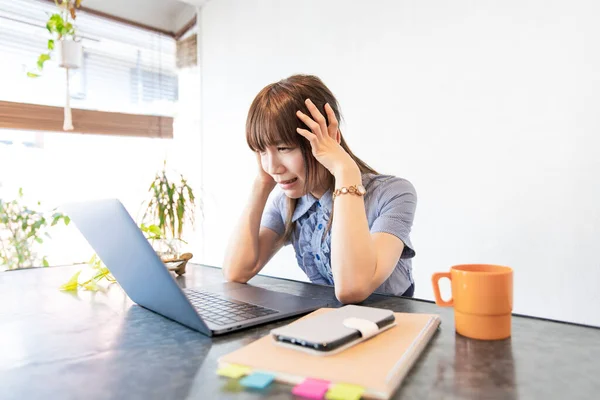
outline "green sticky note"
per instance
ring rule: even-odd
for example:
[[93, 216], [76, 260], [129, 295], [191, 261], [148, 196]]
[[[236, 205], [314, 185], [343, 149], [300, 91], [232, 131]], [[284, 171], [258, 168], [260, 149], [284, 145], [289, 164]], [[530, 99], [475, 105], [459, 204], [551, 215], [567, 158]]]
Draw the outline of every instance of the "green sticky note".
[[247, 367], [233, 364], [229, 364], [218, 369], [216, 374], [223, 376], [231, 378], [237, 379], [251, 372], [251, 369]]
[[331, 400], [358, 400], [364, 392], [364, 388], [356, 385], [346, 384], [335, 384], [330, 387], [325, 396], [326, 399]]

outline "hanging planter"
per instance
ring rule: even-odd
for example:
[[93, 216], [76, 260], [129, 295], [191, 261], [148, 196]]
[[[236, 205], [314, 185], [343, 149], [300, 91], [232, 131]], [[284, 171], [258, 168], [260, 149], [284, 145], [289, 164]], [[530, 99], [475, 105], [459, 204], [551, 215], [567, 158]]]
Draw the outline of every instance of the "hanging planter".
[[[52, 36], [48, 41], [47, 46], [49, 51], [40, 55], [37, 62], [37, 71], [26, 73], [30, 77], [39, 77], [43, 69], [45, 62], [51, 59], [55, 59], [58, 63], [60, 67], [65, 68], [66, 82], [66, 98], [64, 116], [63, 130], [73, 130], [70, 103], [69, 78], [69, 69], [81, 68], [83, 56], [83, 50], [81, 42], [77, 39], [75, 27], [73, 23], [76, 18], [76, 11], [80, 6], [82, 0], [54, 0], [60, 12], [51, 14], [45, 26]], [[53, 54], [59, 58], [51, 57], [51, 56], [55, 49], [57, 51]]]
[[83, 53], [83, 48], [81, 42], [79, 41], [63, 39], [56, 43], [57, 59], [59, 66], [63, 68], [76, 69], [82, 67]]

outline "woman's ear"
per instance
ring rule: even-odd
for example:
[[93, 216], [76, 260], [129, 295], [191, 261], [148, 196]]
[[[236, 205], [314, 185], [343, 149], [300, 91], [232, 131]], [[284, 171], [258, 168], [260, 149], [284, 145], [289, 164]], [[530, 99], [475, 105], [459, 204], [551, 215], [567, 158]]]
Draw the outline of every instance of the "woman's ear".
[[336, 136], [336, 140], [338, 144], [341, 142], [341, 133], [339, 129], [338, 128]]

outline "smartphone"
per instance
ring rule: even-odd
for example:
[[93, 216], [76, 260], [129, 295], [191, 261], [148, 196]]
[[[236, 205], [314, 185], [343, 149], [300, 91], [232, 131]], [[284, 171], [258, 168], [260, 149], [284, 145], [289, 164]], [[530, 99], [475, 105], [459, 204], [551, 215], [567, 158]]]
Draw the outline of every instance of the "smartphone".
[[271, 334], [273, 339], [280, 343], [325, 353], [330, 352], [361, 338], [363, 334], [358, 330], [344, 326], [344, 320], [352, 317], [365, 319], [375, 323], [380, 331], [395, 325], [395, 318], [393, 312], [389, 310], [363, 306], [349, 305], [323, 314], [305, 319], [280, 328], [272, 329]]

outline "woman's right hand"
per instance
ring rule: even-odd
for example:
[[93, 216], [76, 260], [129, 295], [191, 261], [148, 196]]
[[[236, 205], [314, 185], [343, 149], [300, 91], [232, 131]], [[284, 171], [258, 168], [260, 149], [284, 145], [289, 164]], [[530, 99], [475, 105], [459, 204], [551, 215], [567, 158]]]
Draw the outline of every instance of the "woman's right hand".
[[264, 187], [268, 188], [269, 191], [273, 190], [276, 185], [276, 183], [272, 177], [263, 169], [261, 161], [261, 156], [259, 152], [256, 152], [256, 156], [258, 167], [258, 174], [256, 178], [256, 182]]

